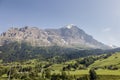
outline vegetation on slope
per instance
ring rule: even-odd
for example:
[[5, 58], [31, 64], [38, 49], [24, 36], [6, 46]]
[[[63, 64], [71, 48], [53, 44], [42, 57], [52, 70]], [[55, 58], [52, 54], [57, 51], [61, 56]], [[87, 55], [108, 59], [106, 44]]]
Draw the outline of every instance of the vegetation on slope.
[[21, 43], [14, 42], [16, 43], [7, 44], [3, 46], [0, 47], [0, 71], [0, 80], [5, 80], [9, 78], [9, 79], [14, 80], [88, 80], [92, 79], [97, 80], [119, 80], [120, 78], [120, 71], [119, 73], [120, 67], [120, 63], [119, 65], [120, 59], [120, 54], [119, 49], [109, 50], [102, 50], [98, 49], [92, 50], [83, 50], [73, 49], [55, 46], [47, 47], [34, 47], [29, 45], [25, 43]]
[[0, 55], [0, 59], [1, 59], [5, 62], [21, 61], [32, 59], [36, 59], [37, 57], [37, 59], [46, 60], [51, 60], [51, 62], [57, 62], [55, 63], [59, 62], [57, 63], [64, 62], [70, 60], [79, 58], [81, 57], [85, 57], [91, 55], [99, 55], [104, 53], [108, 53], [109, 51], [102, 50], [98, 49], [88, 50], [83, 50], [68, 48], [56, 46], [44, 47], [36, 47], [30, 46], [30, 45], [26, 43], [21, 43], [16, 42], [8, 44], [1, 46], [0, 47], [0, 51], [1, 51]]
[[116, 53], [111, 55], [110, 57], [106, 58], [102, 58], [96, 61], [91, 65], [89, 66], [91, 67], [95, 67], [95, 66], [103, 68], [112, 68], [110, 69], [115, 68], [117, 68], [115, 69], [120, 68], [120, 52], [118, 52]]

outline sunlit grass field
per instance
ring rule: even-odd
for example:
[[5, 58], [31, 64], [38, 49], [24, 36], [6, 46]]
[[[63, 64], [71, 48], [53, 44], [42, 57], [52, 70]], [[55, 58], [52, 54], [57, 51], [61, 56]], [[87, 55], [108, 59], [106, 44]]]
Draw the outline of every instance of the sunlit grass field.
[[112, 65], [116, 65], [114, 66], [120, 67], [120, 53], [114, 53], [116, 54], [111, 54], [113, 55], [105, 59], [101, 59], [96, 61], [92, 64], [88, 67], [97, 67], [95, 66], [100, 67], [102, 67]]

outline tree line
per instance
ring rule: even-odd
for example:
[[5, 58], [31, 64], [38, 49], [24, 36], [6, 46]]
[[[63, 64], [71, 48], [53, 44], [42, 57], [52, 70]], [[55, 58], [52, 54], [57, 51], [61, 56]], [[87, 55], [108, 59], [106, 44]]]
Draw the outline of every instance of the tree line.
[[22, 43], [14, 42], [12, 43], [1, 46], [0, 47], [0, 59], [2, 59], [4, 63], [5, 62], [21, 61], [29, 60], [30, 59], [34, 59], [47, 60], [54, 63], [59, 63], [74, 59], [75, 59], [88, 56], [93, 55], [97, 55], [106, 54], [104, 53], [108, 54], [112, 53], [116, 51], [119, 51], [120, 49], [108, 50], [94, 49], [86, 50], [82, 50], [70, 48], [63, 47], [57, 46], [42, 47], [38, 47], [32, 46], [27, 43], [23, 42]]

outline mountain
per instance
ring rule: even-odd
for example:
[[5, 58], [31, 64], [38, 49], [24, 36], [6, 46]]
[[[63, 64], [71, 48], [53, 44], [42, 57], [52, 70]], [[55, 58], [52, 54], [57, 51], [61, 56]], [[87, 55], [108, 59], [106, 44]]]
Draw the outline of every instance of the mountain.
[[67, 25], [67, 26], [57, 29], [40, 29], [36, 27], [28, 27], [28, 26], [21, 28], [11, 28], [7, 31], [2, 33], [0, 37], [0, 45], [2, 45], [17, 41], [18, 42], [26, 42], [32, 45], [33, 46], [54, 46], [54, 45], [67, 47], [80, 48], [94, 48], [107, 49], [111, 48], [109, 46], [102, 44], [104, 43], [99, 42], [96, 40], [91, 36], [87, 34], [81, 29], [74, 25]]

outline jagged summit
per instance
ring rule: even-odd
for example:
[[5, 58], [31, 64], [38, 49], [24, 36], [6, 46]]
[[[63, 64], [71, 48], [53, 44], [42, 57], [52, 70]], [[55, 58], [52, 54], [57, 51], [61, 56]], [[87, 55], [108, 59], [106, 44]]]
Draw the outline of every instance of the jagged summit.
[[59, 29], [45, 29], [45, 30], [37, 28], [38, 27], [28, 27], [28, 26], [21, 28], [11, 28], [7, 31], [2, 33], [0, 37], [0, 45], [8, 44], [8, 43], [16, 41], [21, 42], [23, 41], [28, 43], [34, 46], [51, 46], [55, 45], [68, 47], [72, 47], [89, 48], [97, 48], [106, 49], [111, 48], [107, 46], [100, 42], [99, 42], [96, 40], [91, 36], [85, 33], [83, 30], [72, 24], [71, 24]]

